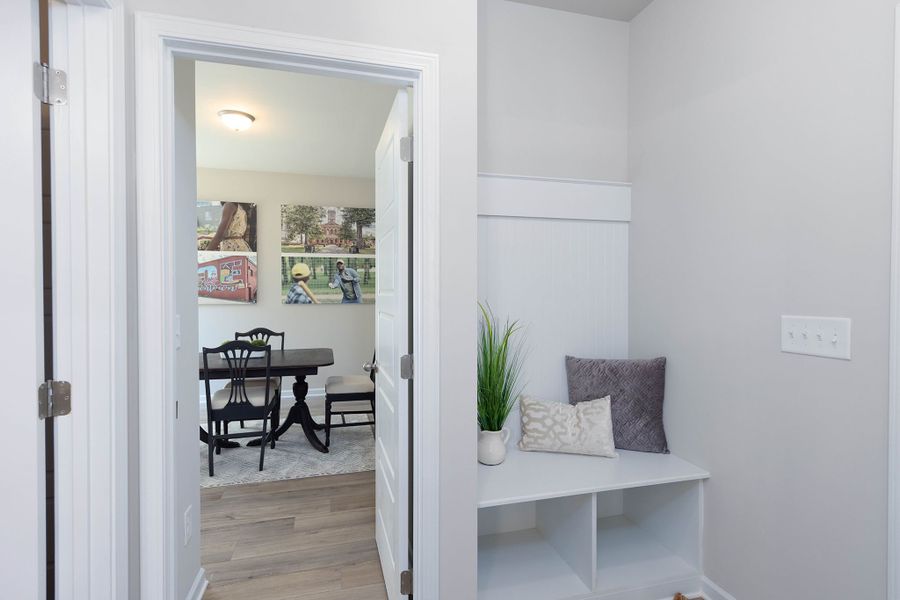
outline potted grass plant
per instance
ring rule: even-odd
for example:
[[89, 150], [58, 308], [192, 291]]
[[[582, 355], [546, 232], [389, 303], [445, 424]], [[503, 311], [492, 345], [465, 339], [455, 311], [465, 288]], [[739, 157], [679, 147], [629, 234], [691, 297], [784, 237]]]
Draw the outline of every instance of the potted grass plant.
[[504, 426], [521, 390], [520, 382], [522, 370], [522, 346], [515, 338], [521, 329], [519, 322], [506, 320], [502, 325], [490, 309], [479, 303], [481, 318], [479, 329], [477, 365], [477, 415], [480, 428], [478, 444], [478, 461], [486, 465], [499, 465], [505, 460], [509, 431]]

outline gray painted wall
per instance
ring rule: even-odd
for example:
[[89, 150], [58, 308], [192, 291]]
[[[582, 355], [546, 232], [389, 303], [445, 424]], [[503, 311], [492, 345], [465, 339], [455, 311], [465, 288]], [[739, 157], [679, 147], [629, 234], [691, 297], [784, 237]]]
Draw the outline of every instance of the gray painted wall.
[[628, 23], [593, 17], [501, 0], [479, 0], [479, 168], [481, 172], [553, 177], [627, 181], [628, 89]]
[[[804, 0], [751, 2], [732, 0], [657, 0], [631, 23], [630, 170], [633, 183], [630, 310], [631, 355], [638, 357], [668, 356], [666, 421], [672, 451], [711, 470], [705, 501], [705, 571], [710, 578], [738, 598], [884, 598], [886, 593], [888, 344], [893, 28], [894, 1]], [[852, 317], [853, 361], [847, 362], [779, 353], [779, 317], [782, 313]]]

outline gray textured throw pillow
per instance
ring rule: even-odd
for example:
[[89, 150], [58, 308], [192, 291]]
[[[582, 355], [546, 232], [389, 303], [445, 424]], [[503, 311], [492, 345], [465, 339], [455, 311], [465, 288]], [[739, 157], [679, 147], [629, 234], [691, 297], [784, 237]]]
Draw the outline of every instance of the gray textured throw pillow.
[[572, 404], [610, 396], [615, 444], [618, 449], [660, 453], [669, 453], [663, 423], [663, 408], [666, 361], [664, 357], [645, 360], [623, 360], [585, 359], [566, 356], [566, 366], [569, 400]]

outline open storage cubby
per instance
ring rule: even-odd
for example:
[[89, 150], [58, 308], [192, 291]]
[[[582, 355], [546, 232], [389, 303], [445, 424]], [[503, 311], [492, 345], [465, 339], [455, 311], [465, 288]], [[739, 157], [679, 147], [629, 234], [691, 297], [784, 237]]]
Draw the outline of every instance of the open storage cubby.
[[479, 513], [478, 600], [587, 600], [654, 600], [680, 592], [693, 592], [699, 590], [702, 522], [702, 482], [709, 473], [673, 455], [621, 452], [617, 459], [511, 451], [503, 465], [479, 468]]

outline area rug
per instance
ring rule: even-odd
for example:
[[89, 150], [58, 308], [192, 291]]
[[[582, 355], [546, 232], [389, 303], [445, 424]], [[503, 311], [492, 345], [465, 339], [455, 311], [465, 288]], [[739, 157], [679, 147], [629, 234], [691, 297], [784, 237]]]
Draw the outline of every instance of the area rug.
[[[366, 426], [332, 429], [329, 453], [321, 453], [311, 447], [299, 425], [293, 425], [276, 443], [276, 448], [266, 447], [264, 471], [258, 471], [259, 447], [246, 447], [247, 440], [239, 440], [242, 447], [222, 450], [221, 454], [214, 455], [214, 477], [208, 475], [207, 445], [199, 442], [200, 458], [200, 483], [203, 488], [358, 472], [375, 470], [375, 447], [372, 426]], [[314, 419], [318, 422], [324, 422], [324, 402], [320, 399], [310, 399], [308, 403]], [[260, 431], [259, 421], [245, 423], [247, 431]], [[366, 421], [368, 415], [349, 415], [348, 420]], [[236, 422], [229, 427], [231, 432], [245, 431]], [[324, 431], [318, 431], [318, 435], [324, 442]], [[205, 426], [205, 411], [201, 418], [201, 424]], [[283, 415], [288, 411], [285, 405]]]

